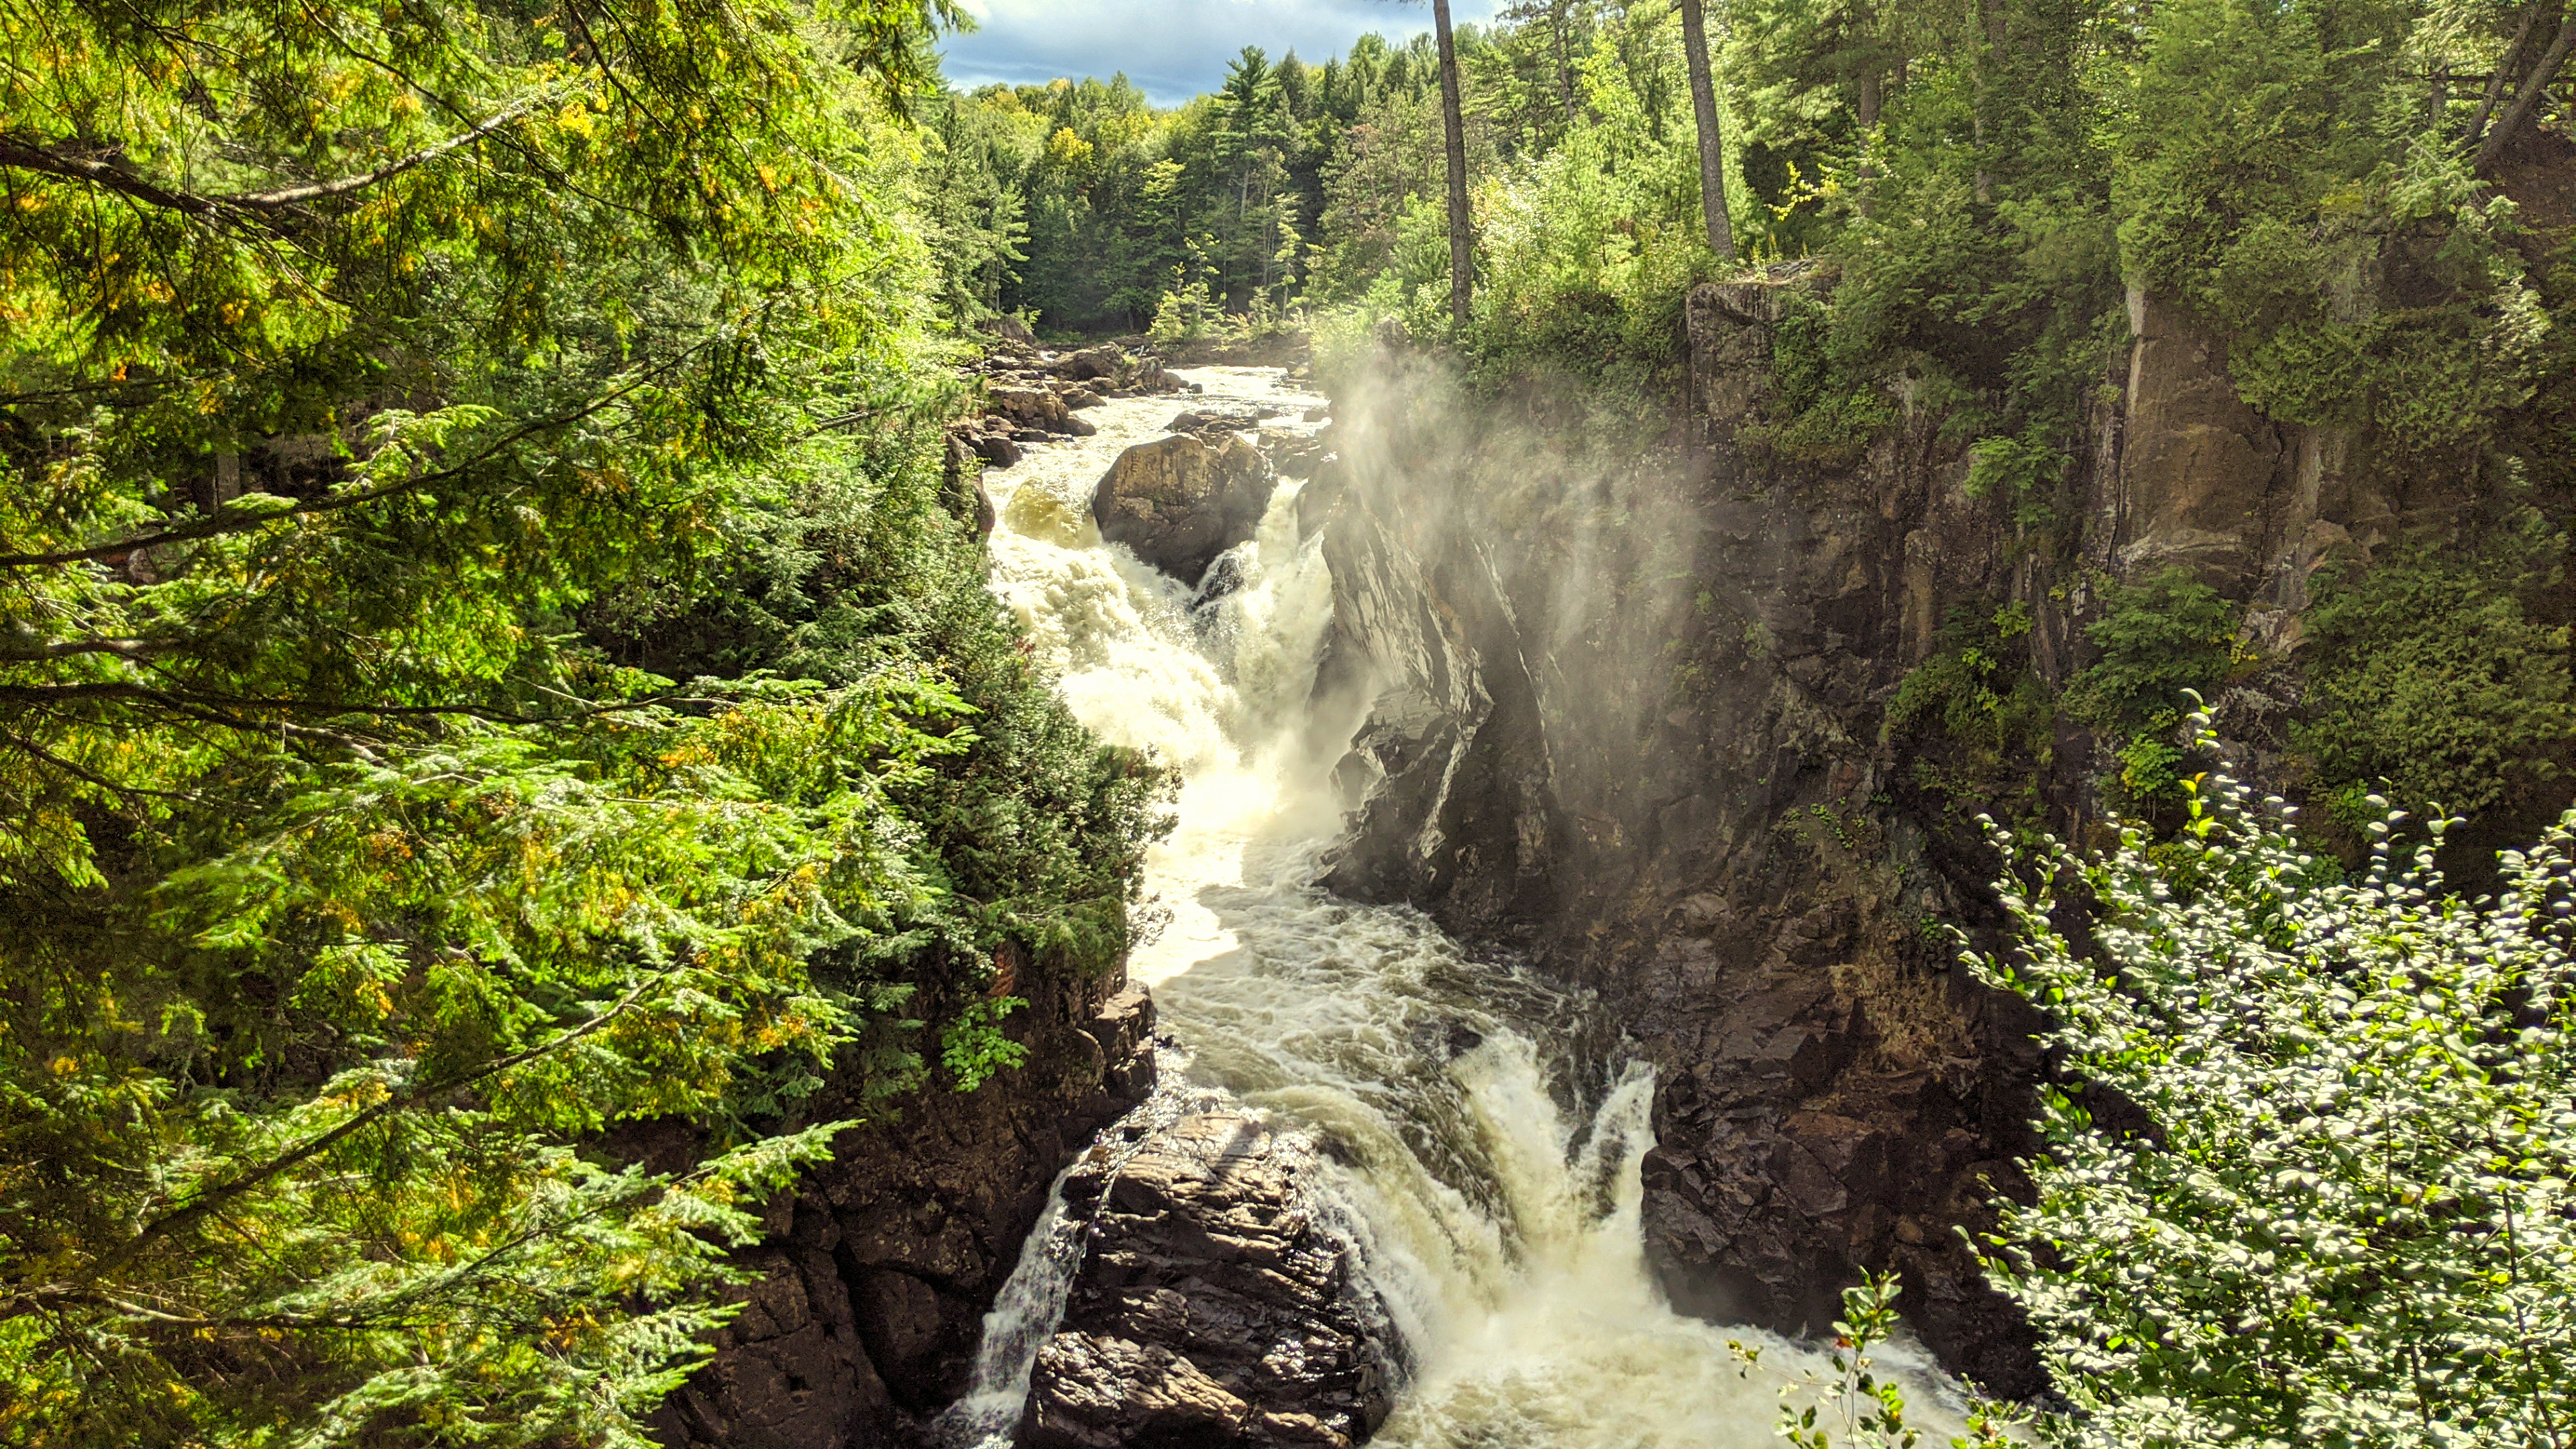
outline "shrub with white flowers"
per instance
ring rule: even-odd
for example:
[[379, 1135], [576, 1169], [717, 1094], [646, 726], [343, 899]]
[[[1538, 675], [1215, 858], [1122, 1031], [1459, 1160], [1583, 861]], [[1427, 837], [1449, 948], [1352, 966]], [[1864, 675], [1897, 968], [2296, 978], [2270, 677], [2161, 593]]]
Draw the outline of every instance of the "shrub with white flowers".
[[[2504, 854], [2499, 892], [2470, 902], [2446, 888], [2433, 856], [2449, 821], [2426, 821], [2422, 843], [2397, 846], [2403, 811], [2377, 825], [2370, 864], [2353, 878], [2301, 845], [2288, 807], [2217, 774], [2191, 784], [2186, 828], [2161, 845], [2133, 828], [2107, 858], [2085, 859], [2054, 839], [1987, 828], [2007, 861], [2001, 889], [2019, 931], [2004, 954], [1965, 958], [1980, 978], [2023, 995], [2053, 1019], [2044, 1037], [2075, 1087], [2044, 1092], [2035, 1203], [2006, 1205], [1986, 1248], [1989, 1274], [2030, 1313], [2063, 1408], [2033, 1426], [2042, 1441], [2081, 1446], [2576, 1446], [2576, 960], [2570, 918], [2576, 811], [2531, 850]], [[2089, 950], [2060, 931], [2061, 898], [2090, 911]]]

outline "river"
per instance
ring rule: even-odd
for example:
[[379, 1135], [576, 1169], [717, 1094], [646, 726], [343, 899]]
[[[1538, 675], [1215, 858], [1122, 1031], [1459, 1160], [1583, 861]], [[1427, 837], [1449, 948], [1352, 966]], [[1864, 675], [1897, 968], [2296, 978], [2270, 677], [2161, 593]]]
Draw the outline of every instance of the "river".
[[[991, 540], [993, 584], [1079, 717], [1106, 740], [1150, 750], [1184, 772], [1178, 827], [1148, 858], [1148, 895], [1169, 917], [1129, 970], [1154, 990], [1173, 1054], [1175, 1100], [1229, 1099], [1326, 1145], [1322, 1185], [1401, 1337], [1403, 1394], [1373, 1443], [1400, 1449], [1748, 1449], [1773, 1444], [1781, 1375], [1818, 1367], [1815, 1356], [1747, 1329], [1723, 1329], [1672, 1313], [1649, 1279], [1639, 1230], [1640, 1160], [1651, 1144], [1652, 1079], [1575, 994], [1461, 948], [1416, 910], [1344, 902], [1310, 884], [1341, 816], [1305, 710], [1332, 604], [1330, 573], [1316, 541], [1298, 538], [1295, 480], [1283, 479], [1255, 540], [1240, 551], [1242, 587], [1194, 610], [1192, 589], [1100, 540], [1088, 514], [1091, 491], [1121, 450], [1157, 436], [1191, 398], [1115, 398], [1087, 412], [1096, 436], [1036, 446], [1020, 465], [986, 474], [1001, 520]], [[975, 1429], [956, 1442], [1007, 1442], [1034, 1348], [1061, 1304], [1067, 1240], [1050, 1213], [989, 1323]], [[1283, 409], [1271, 427], [1312, 429], [1299, 415], [1325, 400], [1294, 390], [1279, 369], [1203, 368], [1180, 373], [1213, 401]], [[1763, 1368], [1746, 1375], [1728, 1348], [1730, 1338], [1764, 1345]]]

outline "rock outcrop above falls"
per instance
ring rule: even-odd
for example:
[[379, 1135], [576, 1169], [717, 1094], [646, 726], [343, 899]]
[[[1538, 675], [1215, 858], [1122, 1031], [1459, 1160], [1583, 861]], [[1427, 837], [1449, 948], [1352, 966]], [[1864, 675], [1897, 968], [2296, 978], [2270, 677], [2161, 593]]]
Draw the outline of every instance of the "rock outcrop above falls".
[[961, 1394], [985, 1313], [1044, 1208], [1050, 1182], [1099, 1130], [1151, 1094], [1155, 1078], [1152, 1000], [1140, 987], [1110, 995], [1107, 983], [1028, 992], [1034, 999], [1007, 1027], [1031, 1049], [1027, 1063], [967, 1094], [934, 1085], [893, 1103], [868, 1103], [869, 1124], [837, 1139], [833, 1158], [768, 1207], [766, 1239], [738, 1259], [758, 1277], [739, 1291], [743, 1313], [717, 1336], [715, 1360], [666, 1400], [654, 1423], [669, 1449], [890, 1449], [915, 1442], [911, 1428]]
[[1339, 1449], [1365, 1441], [1388, 1412], [1391, 1387], [1382, 1365], [1383, 1312], [1355, 1272], [1345, 1244], [1321, 1227], [1310, 1183], [1315, 1164], [1307, 1148], [1238, 1113], [1216, 1112], [1182, 1117], [1122, 1160], [1103, 1146], [1069, 1176], [1063, 1189], [1069, 1211], [1090, 1213], [1090, 1243], [1060, 1329], [1039, 1352], [1021, 1444], [1027, 1449], [1217, 1449]]
[[1196, 583], [1219, 553], [1252, 537], [1276, 487], [1277, 473], [1259, 446], [1236, 433], [1219, 429], [1205, 436], [1183, 433], [1135, 446], [1123, 452], [1097, 486], [1091, 509], [1103, 539], [1128, 546], [1148, 564], [1187, 583]]

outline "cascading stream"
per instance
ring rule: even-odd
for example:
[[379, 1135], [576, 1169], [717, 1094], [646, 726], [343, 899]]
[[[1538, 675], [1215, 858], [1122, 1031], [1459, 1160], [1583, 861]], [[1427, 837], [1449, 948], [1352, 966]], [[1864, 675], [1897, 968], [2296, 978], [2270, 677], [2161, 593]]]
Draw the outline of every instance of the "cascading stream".
[[[1640, 1160], [1650, 1145], [1651, 1073], [1602, 1046], [1586, 1001], [1514, 968], [1473, 959], [1415, 910], [1342, 902], [1310, 884], [1339, 812], [1302, 740], [1318, 645], [1331, 615], [1331, 580], [1318, 546], [1297, 536], [1294, 481], [1283, 480], [1254, 541], [1239, 551], [1242, 587], [1193, 611], [1193, 589], [1100, 540], [1088, 514], [1091, 490], [1122, 449], [1159, 435], [1180, 402], [1116, 399], [1091, 412], [1096, 437], [1039, 448], [1019, 467], [986, 475], [1002, 519], [992, 539], [993, 581], [1079, 718], [1108, 740], [1151, 750], [1185, 772], [1178, 829], [1148, 856], [1149, 891], [1172, 915], [1129, 969], [1156, 992], [1163, 1026], [1181, 1045], [1187, 1092], [1220, 1092], [1326, 1145], [1324, 1182], [1401, 1334], [1411, 1381], [1374, 1443], [1415, 1449], [1556, 1445], [1652, 1449], [1773, 1444], [1778, 1367], [1813, 1363], [1795, 1347], [1674, 1315], [1649, 1281], [1639, 1228]], [[1074, 1246], [1052, 1210], [988, 1323], [972, 1441], [1008, 1430], [1028, 1382], [1028, 1358], [1061, 1309]], [[1207, 368], [1184, 373], [1213, 399], [1271, 405], [1290, 417], [1323, 400], [1289, 390], [1278, 369]], [[1728, 1336], [1765, 1343], [1764, 1370], [1746, 1379], [1725, 1346]]]

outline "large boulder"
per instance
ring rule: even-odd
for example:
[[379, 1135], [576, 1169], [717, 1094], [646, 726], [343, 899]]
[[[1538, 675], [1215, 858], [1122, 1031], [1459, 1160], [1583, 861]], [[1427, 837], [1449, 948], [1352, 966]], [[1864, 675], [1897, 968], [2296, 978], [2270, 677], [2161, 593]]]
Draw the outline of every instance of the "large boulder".
[[1069, 380], [1078, 382], [1114, 378], [1129, 364], [1126, 354], [1114, 344], [1104, 344], [1079, 351], [1058, 360], [1054, 365], [1058, 374]]
[[1245, 1449], [1345, 1449], [1366, 1440], [1390, 1409], [1383, 1306], [1357, 1276], [1348, 1246], [1319, 1226], [1310, 1181], [1316, 1165], [1310, 1149], [1236, 1112], [1184, 1116], [1125, 1159], [1100, 1151], [1068, 1175], [1063, 1191], [1069, 1211], [1091, 1213], [1090, 1247], [1070, 1293], [1062, 1326], [1039, 1353], [1020, 1443], [1024, 1449], [1109, 1449], [1113, 1446], [1241, 1446]]
[[1252, 537], [1276, 487], [1276, 471], [1258, 447], [1241, 436], [1220, 431], [1207, 437], [1178, 435], [1131, 447], [1117, 459], [1096, 489], [1091, 510], [1104, 539], [1129, 546], [1149, 565], [1194, 584], [1222, 551]]
[[1025, 321], [1016, 316], [1006, 314], [988, 320], [982, 324], [984, 330], [1004, 343], [1015, 344], [1024, 347], [1034, 347], [1037, 339]]

